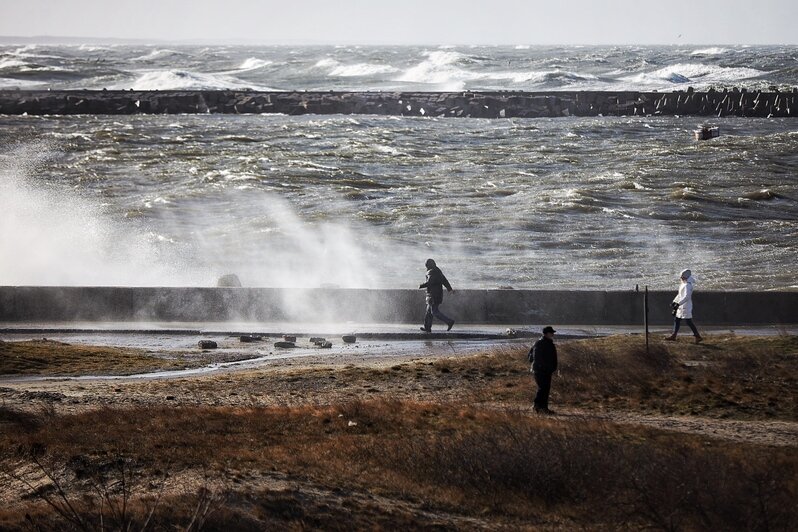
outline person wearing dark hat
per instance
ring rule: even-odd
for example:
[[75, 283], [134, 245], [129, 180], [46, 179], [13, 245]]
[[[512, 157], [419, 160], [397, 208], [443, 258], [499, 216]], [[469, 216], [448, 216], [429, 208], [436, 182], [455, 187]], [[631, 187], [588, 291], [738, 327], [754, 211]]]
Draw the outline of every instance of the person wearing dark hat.
[[550, 415], [555, 413], [548, 408], [548, 406], [552, 375], [557, 369], [557, 350], [554, 341], [554, 335], [556, 331], [550, 326], [547, 326], [542, 329], [543, 336], [537, 340], [530, 350], [528, 355], [528, 359], [531, 363], [531, 371], [538, 388], [534, 401], [533, 410], [537, 413], [546, 414]]
[[430, 258], [426, 260], [425, 265], [427, 271], [426, 282], [419, 286], [420, 289], [426, 289], [426, 312], [423, 326], [420, 329], [426, 332], [430, 332], [434, 316], [448, 324], [447, 331], [452, 329], [455, 321], [442, 313], [439, 308], [443, 301], [443, 287], [446, 287], [447, 291], [453, 292], [451, 285], [441, 270], [437, 266], [434, 260]]

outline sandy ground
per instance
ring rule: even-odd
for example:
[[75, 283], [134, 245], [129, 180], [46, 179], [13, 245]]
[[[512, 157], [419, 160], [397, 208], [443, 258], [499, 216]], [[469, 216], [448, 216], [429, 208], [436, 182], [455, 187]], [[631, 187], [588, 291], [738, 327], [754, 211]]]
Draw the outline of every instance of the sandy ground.
[[[312, 348], [300, 338], [297, 343], [305, 347], [283, 350], [275, 348], [269, 343], [241, 344], [236, 337], [219, 337], [221, 349], [213, 352], [214, 362], [200, 368], [129, 376], [35, 377], [0, 377], [0, 403], [20, 409], [48, 409], [60, 413], [70, 413], [98, 407], [136, 407], [152, 405], [285, 406], [308, 404], [333, 404], [361, 399], [392, 397], [431, 401], [470, 400], [478, 387], [465, 389], [444, 373], [427, 370], [437, 361], [498, 349], [517, 349], [529, 343], [529, 339], [479, 340], [466, 339], [393, 341], [367, 340], [352, 344], [338, 343], [333, 349], [323, 350]], [[764, 420], [742, 421], [689, 416], [659, 415], [625, 411], [565, 409], [558, 410], [558, 416], [568, 419], [590, 419], [613, 423], [640, 425], [663, 430], [702, 435], [708, 438], [775, 446], [798, 446], [798, 422]], [[532, 386], [528, 375], [519, 371], [518, 386]], [[487, 403], [494, 408], [518, 410], [518, 405]], [[77, 338], [64, 336], [73, 341]]]

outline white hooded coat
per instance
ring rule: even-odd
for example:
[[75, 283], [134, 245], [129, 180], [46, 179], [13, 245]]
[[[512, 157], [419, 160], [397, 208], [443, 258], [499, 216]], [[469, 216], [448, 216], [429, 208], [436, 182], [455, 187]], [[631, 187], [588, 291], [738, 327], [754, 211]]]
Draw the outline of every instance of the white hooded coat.
[[681, 282], [679, 290], [677, 295], [673, 301], [679, 304], [676, 314], [676, 318], [692, 319], [693, 304], [692, 303], [692, 296], [695, 280], [692, 274], [685, 282]]

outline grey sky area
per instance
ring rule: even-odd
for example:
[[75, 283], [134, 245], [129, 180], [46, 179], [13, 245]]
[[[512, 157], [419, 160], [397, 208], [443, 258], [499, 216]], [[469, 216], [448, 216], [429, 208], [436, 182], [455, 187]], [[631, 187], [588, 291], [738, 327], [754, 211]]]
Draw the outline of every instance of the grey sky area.
[[644, 2], [636, 0], [493, 0], [402, 0], [398, 1], [326, 0], [194, 0], [188, 1], [166, 0], [0, 0], [0, 36], [51, 36], [203, 42], [241, 42], [285, 44], [797, 44], [798, 0], [671, 0], [663, 2]]

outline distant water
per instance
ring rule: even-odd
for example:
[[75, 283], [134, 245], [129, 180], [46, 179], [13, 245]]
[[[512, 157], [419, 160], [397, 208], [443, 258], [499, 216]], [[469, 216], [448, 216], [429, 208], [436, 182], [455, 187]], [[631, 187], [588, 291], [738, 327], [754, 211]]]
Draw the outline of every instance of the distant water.
[[[678, 271], [690, 266], [704, 289], [798, 289], [798, 120], [717, 118], [722, 137], [699, 143], [691, 138], [700, 118], [629, 117], [483, 120], [360, 116], [184, 115], [176, 116], [0, 117], [0, 284], [213, 285], [219, 275], [236, 272], [247, 286], [324, 286], [413, 288], [424, 279], [423, 260], [433, 256], [458, 288], [496, 287], [631, 290], [636, 284], [674, 290]], [[329, 48], [252, 48], [54, 47], [0, 47], [0, 75], [4, 86], [181, 88], [226, 87], [334, 89], [575, 88], [678, 88], [727, 83], [751, 87], [795, 83], [797, 48]]]
[[619, 46], [414, 47], [306, 47], [248, 46], [0, 45], [0, 87], [38, 88], [195, 89], [248, 88], [264, 90], [461, 90], [465, 89], [560, 90], [660, 90], [741, 85], [751, 88], [798, 85], [798, 46], [734, 46], [722, 47], [666, 46], [655, 47]]

